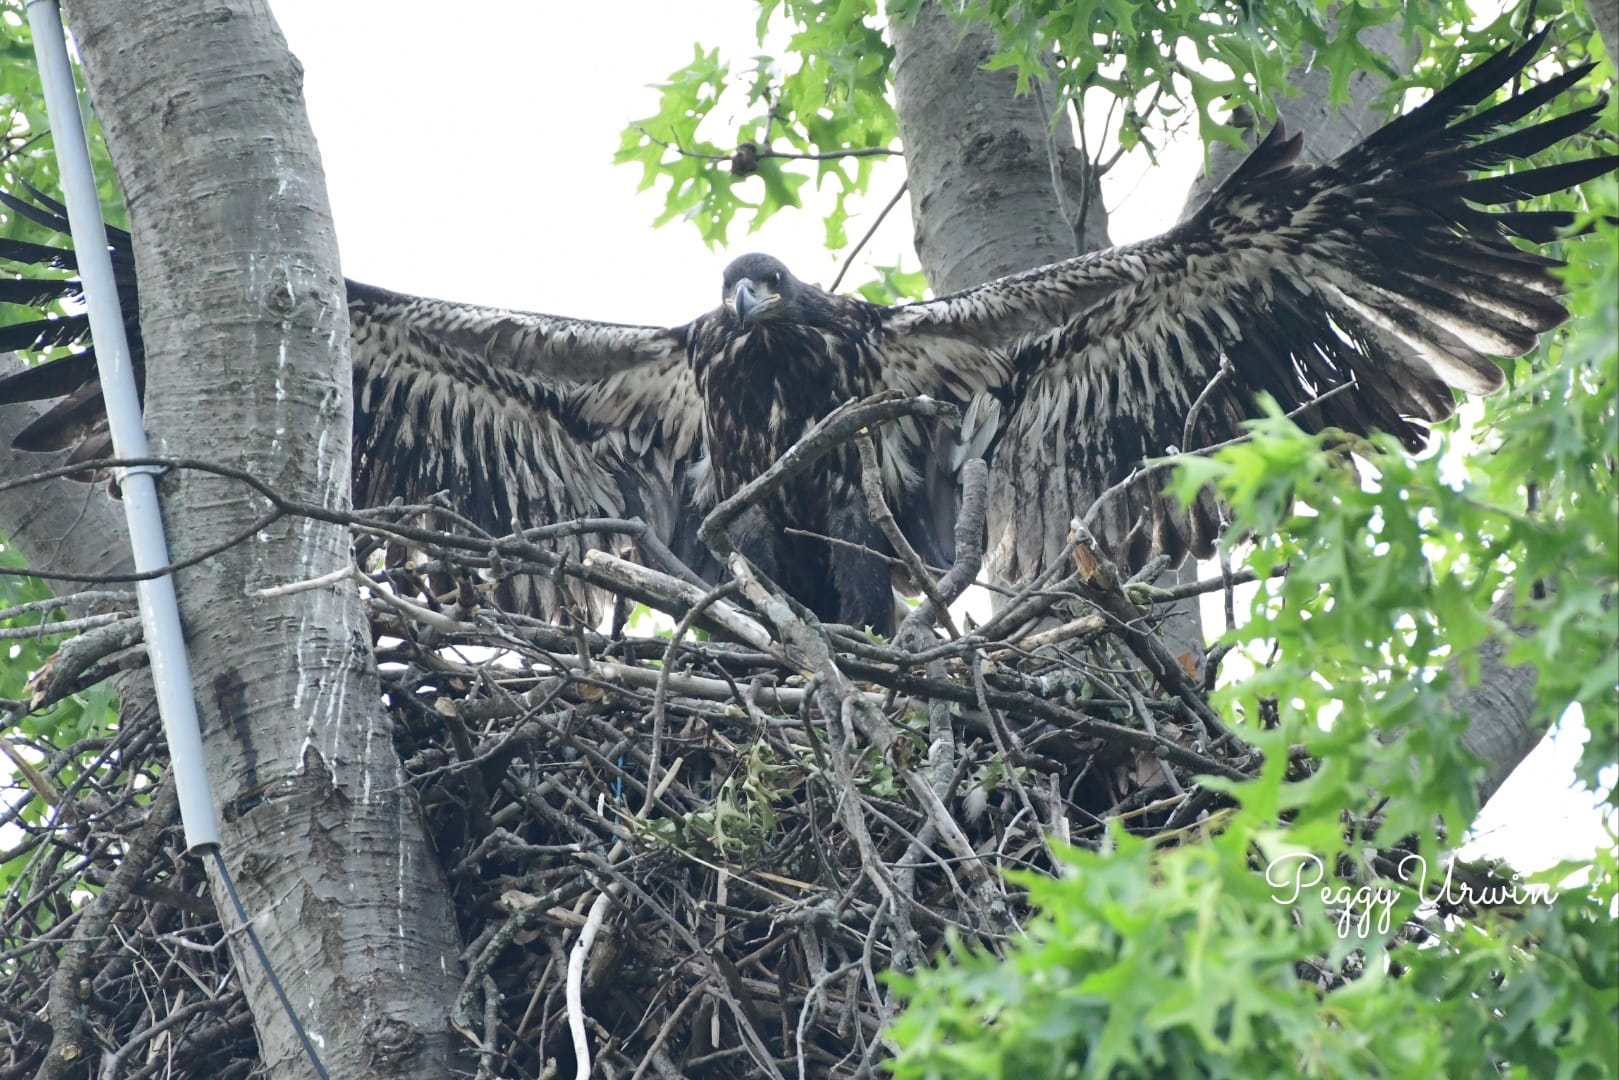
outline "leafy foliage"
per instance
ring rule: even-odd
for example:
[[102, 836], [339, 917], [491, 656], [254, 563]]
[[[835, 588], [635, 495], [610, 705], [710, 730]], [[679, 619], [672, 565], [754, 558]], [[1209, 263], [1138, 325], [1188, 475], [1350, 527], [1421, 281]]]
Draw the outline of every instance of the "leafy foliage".
[[[910, 1001], [891, 1031], [903, 1049], [893, 1071], [897, 1077], [1305, 1076], [1314, 1077], [1490, 1075], [1509, 1060], [1522, 1076], [1605, 1076], [1617, 1058], [1618, 956], [1609, 913], [1619, 894], [1612, 852], [1599, 854], [1587, 884], [1546, 903], [1501, 906], [1469, 922], [1470, 931], [1393, 944], [1373, 912], [1364, 932], [1353, 918], [1339, 934], [1340, 907], [1307, 888], [1293, 904], [1290, 881], [1274, 889], [1249, 864], [1255, 843], [1279, 839], [1260, 810], [1246, 804], [1213, 836], [1167, 851], [1117, 831], [1109, 850], [1063, 850], [1070, 872], [1055, 879], [1030, 874], [1021, 879], [1044, 911], [1025, 936], [1009, 942], [1004, 959], [983, 951], [955, 950], [945, 967], [890, 980]], [[1319, 972], [1354, 971], [1359, 977], [1326, 995], [1300, 972]], [[1391, 900], [1394, 927], [1414, 914], [1409, 893]], [[1276, 793], [1282, 778], [1277, 770], [1255, 783]]]
[[627, 127], [615, 160], [642, 165], [644, 189], [664, 180], [669, 186], [658, 225], [679, 217], [691, 222], [710, 246], [721, 246], [738, 211], [751, 209], [750, 232], [782, 208], [800, 206], [799, 190], [810, 178], [788, 164], [797, 159], [813, 163], [816, 187], [832, 184], [833, 204], [826, 217], [827, 246], [835, 251], [847, 245], [848, 197], [866, 191], [875, 152], [886, 148], [897, 138], [897, 125], [886, 95], [892, 49], [883, 41], [870, 0], [763, 0], [757, 34], [762, 45], [778, 14], [796, 23], [781, 60], [760, 55], [738, 72], [714, 50], [695, 49], [692, 62], [661, 84], [660, 111]]
[[[1003, 45], [990, 62], [991, 67], [1016, 69], [1021, 87], [1036, 78], [1048, 80], [1068, 99], [1078, 99], [1093, 87], [1126, 104], [1126, 131], [1150, 145], [1155, 122], [1176, 120], [1188, 104], [1195, 112], [1200, 138], [1241, 144], [1241, 132], [1222, 118], [1227, 109], [1243, 107], [1261, 116], [1274, 116], [1274, 98], [1289, 93], [1288, 78], [1309, 51], [1331, 74], [1333, 100], [1346, 101], [1349, 76], [1364, 69], [1395, 75], [1388, 61], [1360, 43], [1356, 35], [1363, 29], [1402, 18], [1408, 30], [1436, 31], [1442, 22], [1465, 23], [1470, 13], [1463, 3], [1435, 2], [1410, 5], [1384, 2], [1328, 3], [1147, 3], [1136, 0], [1104, 0], [1078, 4], [1055, 0], [971, 0], [961, 8], [962, 18], [985, 22], [996, 29]], [[914, 12], [921, 0], [908, 0], [901, 10]]]
[[[1056, 116], [1094, 90], [1123, 105], [1111, 135], [1126, 151], [1140, 145], [1152, 154], [1169, 133], [1194, 118], [1202, 140], [1240, 143], [1241, 131], [1228, 118], [1239, 107], [1263, 117], [1274, 116], [1276, 98], [1291, 92], [1287, 79], [1307, 53], [1331, 73], [1334, 100], [1343, 101], [1351, 75], [1369, 70], [1391, 80], [1389, 102], [1409, 85], [1440, 85], [1469, 57], [1487, 51], [1511, 31], [1512, 10], [1488, 25], [1469, 29], [1470, 9], [1462, 0], [1432, 0], [1416, 5], [1373, 0], [1342, 5], [1320, 0], [1287, 3], [1205, 2], [1146, 3], [1139, 0], [970, 0], [951, 9], [964, 22], [988, 23], [1001, 41], [988, 67], [1016, 70], [1020, 90], [1038, 78], [1054, 88]], [[755, 31], [763, 54], [739, 63], [698, 45], [691, 62], [660, 84], [660, 110], [627, 126], [615, 160], [642, 167], [642, 188], [662, 187], [665, 202], [655, 224], [688, 220], [712, 248], [728, 243], [732, 224], [744, 211], [750, 232], [783, 208], [800, 206], [802, 187], [810, 180], [833, 191], [825, 216], [826, 246], [835, 253], [847, 247], [851, 197], [867, 192], [874, 151], [890, 149], [900, 134], [887, 94], [892, 56], [874, 0], [761, 0]], [[1431, 44], [1425, 63], [1408, 78], [1357, 39], [1358, 31], [1393, 21]], [[882, 14], [889, 20], [912, 18], [923, 0], [895, 0]], [[875, 295], [887, 295], [890, 280], [872, 285]]]
[[876, 267], [878, 277], [858, 287], [857, 292], [870, 303], [885, 305], [895, 304], [922, 296], [926, 288], [925, 275], [920, 271], [908, 271], [897, 265]]
[[[49, 124], [39, 80], [31, 33], [22, 4], [16, 0], [0, 0], [0, 118], [4, 179], [8, 191], [16, 187], [19, 179], [47, 193], [60, 190], [54, 153], [49, 140]], [[85, 99], [80, 110], [86, 121], [93, 167], [98, 180], [103, 212], [111, 224], [126, 225], [127, 220], [105, 142]], [[0, 227], [7, 236], [36, 240], [55, 240], [51, 233], [9, 211], [0, 211]], [[82, 78], [78, 83], [83, 99]]]

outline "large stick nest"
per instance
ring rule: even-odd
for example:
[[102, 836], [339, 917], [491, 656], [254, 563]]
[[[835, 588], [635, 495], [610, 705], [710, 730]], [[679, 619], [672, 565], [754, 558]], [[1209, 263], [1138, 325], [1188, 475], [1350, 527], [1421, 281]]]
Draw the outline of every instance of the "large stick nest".
[[[1030, 912], [1004, 870], [1057, 871], [1050, 843], [1100, 844], [1108, 821], [1151, 835], [1195, 822], [1214, 802], [1193, 777], [1249, 774], [1258, 762], [1210, 710], [1196, 660], [1171, 654], [1154, 630], [1173, 602], [1233, 580], [1167, 591], [1121, 580], [1080, 523], [1064, 563], [1013, 594], [982, 627], [955, 626], [939, 609], [973, 579], [982, 552], [983, 467], [968, 472], [956, 570], [935, 579], [892, 643], [819, 623], [728, 551], [728, 580], [715, 590], [604, 556], [570, 569], [417, 529], [355, 527], [413, 545], [412, 560], [373, 571], [366, 593], [395, 740], [453, 894], [468, 975], [452, 1016], [482, 1077], [573, 1075], [571, 1020], [582, 1023], [601, 1076], [868, 1076], [887, 1052], [881, 1033], [898, 1006], [880, 973], [924, 965], [950, 934], [983, 950], [1001, 950]], [[118, 726], [63, 749], [13, 732], [8, 744], [28, 786], [4, 814], [12, 879], [3, 912], [0, 1075], [232, 1078], [262, 1073], [253, 1027], [201, 863], [185, 855], [156, 711], [127, 703]], [[594, 586], [674, 613], [674, 631], [649, 632], [638, 619], [610, 634], [545, 624], [482, 603], [491, 565], [505, 572], [586, 572]], [[62, 649], [19, 711], [43, 706], [142, 659], [136, 622], [113, 613]], [[584, 934], [595, 935], [570, 1005], [569, 961]]]

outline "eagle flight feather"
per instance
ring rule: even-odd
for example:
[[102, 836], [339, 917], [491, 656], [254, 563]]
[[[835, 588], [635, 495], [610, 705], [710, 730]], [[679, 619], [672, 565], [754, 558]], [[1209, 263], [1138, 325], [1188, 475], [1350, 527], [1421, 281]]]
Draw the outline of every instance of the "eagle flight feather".
[[[948, 432], [909, 417], [883, 429], [880, 449], [887, 497], [907, 537], [929, 562], [952, 561], [957, 470], [971, 456], [991, 462], [990, 571], [1004, 581], [1022, 580], [1050, 565], [1063, 548], [1071, 519], [1097, 504], [1093, 532], [1126, 564], [1209, 553], [1217, 536], [1218, 512], [1208, 494], [1183, 508], [1162, 493], [1161, 477], [1136, 470], [1144, 459], [1220, 443], [1238, 434], [1264, 392], [1307, 427], [1389, 432], [1416, 448], [1428, 425], [1453, 413], [1457, 392], [1487, 395], [1504, 381], [1494, 357], [1520, 356], [1565, 318], [1551, 259], [1534, 251], [1574, 223], [1570, 213], [1510, 209], [1518, 201], [1567, 189], [1615, 169], [1614, 156], [1482, 176], [1586, 130], [1602, 104], [1520, 125], [1584, 76], [1584, 66], [1492, 103], [1539, 51], [1542, 36], [1483, 61], [1428, 101], [1322, 166], [1300, 164], [1301, 139], [1276, 127], [1193, 216], [1158, 237], [1028, 271], [934, 300], [886, 307], [818, 290], [766, 255], [741, 256], [725, 271], [722, 306], [676, 328], [618, 325], [427, 299], [348, 282], [355, 399], [354, 500], [361, 507], [449, 492], [455, 510], [490, 535], [575, 519], [638, 517], [694, 568], [712, 570], [694, 536], [705, 512], [759, 473], [842, 402], [894, 387], [959, 405], [965, 421]], [[844, 448], [744, 515], [733, 528], [733, 545], [825, 619], [891, 629], [889, 545], [868, 517], [853, 451]], [[70, 450], [73, 463], [110, 455], [85, 315], [71, 310], [0, 327], [0, 350], [83, 349], [0, 380], [0, 403], [60, 398], [13, 443], [21, 451]], [[526, 575], [501, 583], [501, 601], [550, 617], [567, 604], [593, 618], [590, 592]], [[128, 232], [107, 230], [141, 380], [136, 262]], [[0, 279], [0, 302], [38, 309], [78, 295], [77, 279]], [[72, 251], [4, 240], [0, 260], [74, 269]], [[61, 206], [33, 191], [33, 202], [0, 193], [15, 212], [65, 232]], [[555, 541], [565, 555], [614, 544], [613, 537], [584, 534]]]

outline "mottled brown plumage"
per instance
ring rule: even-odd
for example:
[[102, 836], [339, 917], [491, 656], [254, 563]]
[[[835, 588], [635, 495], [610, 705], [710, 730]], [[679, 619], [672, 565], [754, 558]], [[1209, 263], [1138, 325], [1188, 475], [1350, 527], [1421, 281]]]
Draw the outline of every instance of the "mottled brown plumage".
[[[365, 506], [447, 490], [461, 513], [491, 534], [582, 517], [642, 516], [671, 547], [700, 564], [694, 530], [708, 509], [761, 472], [837, 404], [890, 387], [953, 402], [965, 419], [951, 430], [906, 418], [880, 432], [884, 488], [903, 530], [927, 560], [951, 561], [958, 469], [970, 455], [991, 459], [991, 570], [1016, 581], [1051, 564], [1069, 529], [1114, 484], [1120, 488], [1096, 508], [1094, 530], [1124, 563], [1210, 551], [1218, 523], [1212, 500], [1173, 506], [1152, 474], [1124, 483], [1143, 459], [1230, 439], [1265, 392], [1307, 426], [1389, 431], [1416, 447], [1427, 425], [1453, 412], [1456, 392], [1487, 394], [1503, 380], [1492, 357], [1520, 355], [1565, 317], [1547, 259], [1510, 242], [1510, 235], [1543, 244], [1572, 221], [1569, 214], [1481, 210], [1568, 188], [1614, 168], [1612, 157], [1485, 178], [1477, 171], [1533, 154], [1591, 125], [1601, 106], [1513, 128], [1584, 75], [1583, 67], [1490, 106], [1488, 99], [1534, 57], [1541, 38], [1486, 60], [1430, 101], [1324, 166], [1298, 164], [1299, 141], [1276, 129], [1191, 218], [1155, 239], [1032, 270], [933, 301], [883, 308], [798, 281], [770, 256], [743, 255], [726, 270], [720, 307], [674, 329], [608, 324], [429, 300], [349, 282], [355, 385], [355, 499]], [[891, 628], [888, 547], [867, 514], [853, 453], [835, 452], [735, 524], [732, 544], [826, 619]], [[0, 381], [0, 401], [64, 397], [17, 440], [20, 449], [76, 447], [82, 460], [106, 453], [98, 393], [87, 352]], [[0, 329], [0, 348], [39, 348], [87, 341], [82, 315]], [[544, 614], [591, 598], [537, 578], [506, 584], [502, 598]], [[0, 300], [34, 307], [77, 293], [74, 280], [0, 282]], [[0, 241], [0, 258], [72, 266], [71, 252]], [[129, 236], [109, 230], [130, 319], [136, 310]], [[60, 207], [5, 197], [8, 206], [60, 228]], [[605, 536], [557, 541], [570, 554], [612, 542]]]

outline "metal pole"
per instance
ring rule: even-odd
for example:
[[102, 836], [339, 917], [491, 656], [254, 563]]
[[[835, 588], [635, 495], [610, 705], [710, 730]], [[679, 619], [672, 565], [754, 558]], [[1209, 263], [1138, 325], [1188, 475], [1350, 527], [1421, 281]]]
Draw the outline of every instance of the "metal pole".
[[[65, 34], [56, 0], [27, 0], [27, 9], [91, 328], [115, 456], [122, 458], [150, 457], [94, 178], [65, 41]], [[218, 828], [205, 766], [191, 677], [172, 578], [168, 574], [136, 584], [158, 705], [166, 734], [188, 850], [218, 845]], [[158, 501], [153, 466], [119, 469], [119, 479], [136, 572], [149, 572], [170, 564]]]

